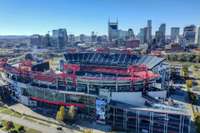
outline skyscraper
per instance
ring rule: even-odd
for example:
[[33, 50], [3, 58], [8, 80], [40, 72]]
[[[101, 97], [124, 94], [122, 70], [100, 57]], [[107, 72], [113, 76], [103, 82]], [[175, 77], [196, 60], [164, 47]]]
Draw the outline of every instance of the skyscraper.
[[43, 47], [50, 47], [51, 45], [51, 39], [49, 33], [46, 34], [46, 35], [42, 37], [42, 41]]
[[146, 38], [147, 42], [149, 45], [152, 41], [152, 20], [148, 20], [147, 23], [147, 31], [146, 35], [147, 33]]
[[183, 33], [183, 37], [185, 44], [184, 45], [188, 46], [189, 45], [193, 45], [195, 43], [195, 39], [196, 27], [195, 25], [190, 25], [185, 27], [184, 26]]
[[66, 29], [56, 29], [58, 30], [53, 30], [52, 32], [52, 36], [55, 47], [58, 47], [56, 48], [61, 49], [65, 47], [68, 41], [68, 38]]
[[166, 23], [165, 25], [164, 23], [160, 25], [159, 29], [160, 43], [165, 43], [166, 29]]
[[129, 28], [131, 29], [128, 29], [128, 39], [134, 39], [135, 37], [133, 30], [134, 29]]
[[117, 40], [118, 38], [118, 21], [116, 22], [110, 22], [109, 20], [108, 25], [108, 37], [110, 42], [113, 41]]
[[200, 26], [198, 27], [197, 27], [195, 39], [195, 42], [199, 48], [200, 46]]
[[93, 30], [91, 33], [91, 42], [96, 42], [97, 40], [97, 36]]
[[75, 35], [74, 34], [69, 34], [68, 41], [70, 44], [76, 43], [75, 42]]
[[84, 43], [86, 40], [86, 35], [82, 34], [80, 34], [79, 39], [81, 43]]
[[144, 44], [142, 43], [148, 43], [147, 38], [147, 36], [148, 28], [146, 27], [140, 29], [139, 37], [140, 39], [140, 43]]
[[33, 46], [42, 47], [42, 36], [38, 34], [35, 34], [31, 36], [30, 41], [31, 45]]
[[157, 31], [155, 33], [155, 42], [158, 43], [159, 43], [160, 39], [160, 33], [161, 32]]
[[174, 43], [178, 38], [179, 40], [180, 28], [178, 27], [172, 27], [171, 30], [171, 39]]
[[144, 28], [140, 28], [139, 36], [140, 42], [142, 45], [144, 43], [144, 39], [145, 33], [144, 32]]

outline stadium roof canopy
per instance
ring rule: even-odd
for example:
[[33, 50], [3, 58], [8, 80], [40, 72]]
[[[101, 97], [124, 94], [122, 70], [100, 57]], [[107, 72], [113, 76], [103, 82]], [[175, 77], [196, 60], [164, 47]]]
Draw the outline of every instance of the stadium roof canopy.
[[137, 55], [122, 53], [124, 54], [114, 53], [105, 53], [89, 52], [85, 52], [83, 53], [68, 53], [64, 55], [67, 62], [71, 64], [90, 65], [106, 66], [117, 67], [127, 68], [130, 65], [145, 65], [149, 68], [147, 69], [152, 69], [166, 59], [149, 55]]

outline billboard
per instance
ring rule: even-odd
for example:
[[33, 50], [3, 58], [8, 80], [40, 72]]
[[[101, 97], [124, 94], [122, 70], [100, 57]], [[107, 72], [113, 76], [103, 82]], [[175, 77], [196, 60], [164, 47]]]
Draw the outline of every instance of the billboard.
[[105, 123], [106, 115], [105, 117], [106, 112], [106, 108], [107, 100], [98, 98], [96, 100], [96, 121], [99, 123], [105, 124]]

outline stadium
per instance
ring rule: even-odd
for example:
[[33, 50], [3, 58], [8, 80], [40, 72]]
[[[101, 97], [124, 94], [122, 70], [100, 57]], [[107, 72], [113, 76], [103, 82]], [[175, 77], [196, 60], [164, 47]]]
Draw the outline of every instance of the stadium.
[[188, 114], [186, 109], [182, 105], [176, 104], [167, 99], [168, 86], [169, 80], [169, 70], [164, 58], [147, 55], [136, 55], [128, 53], [118, 53], [110, 52], [94, 51], [92, 52], [69, 52], [64, 55], [64, 60], [59, 61], [60, 70], [54, 70], [50, 69], [50, 63], [46, 61], [34, 63], [28, 60], [12, 65], [9, 64], [7, 60], [1, 59], [0, 63], [1, 71], [1, 77], [5, 82], [9, 83], [9, 87], [12, 94], [12, 98], [25, 105], [36, 108], [50, 109], [56, 112], [60, 106], [65, 106], [66, 110], [70, 106], [76, 107], [79, 117], [83, 119], [90, 119], [99, 123], [109, 125], [115, 130], [121, 130], [138, 133], [143, 132], [153, 133], [154, 132], [167, 133], [171, 132], [186, 133], [190, 132], [190, 117]]

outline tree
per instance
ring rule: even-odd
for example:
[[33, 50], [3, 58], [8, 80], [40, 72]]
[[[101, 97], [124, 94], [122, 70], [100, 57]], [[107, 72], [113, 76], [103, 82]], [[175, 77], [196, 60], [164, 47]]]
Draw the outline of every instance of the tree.
[[60, 111], [57, 111], [56, 118], [57, 121], [61, 121], [61, 116], [60, 113], [61, 115]]
[[61, 106], [60, 109], [61, 120], [63, 121], [64, 119], [65, 114], [65, 110], [64, 106]]
[[76, 114], [75, 107], [74, 106], [70, 106], [68, 112], [68, 118], [71, 120], [73, 120]]
[[57, 111], [56, 120], [59, 121], [63, 121], [65, 116], [65, 110], [64, 106], [61, 106], [58, 112]]
[[24, 126], [20, 126], [18, 129], [18, 132], [21, 133], [25, 133], [25, 129]]
[[192, 80], [186, 80], [186, 84], [188, 88], [192, 88], [192, 83], [193, 85]]
[[8, 121], [7, 123], [6, 121], [6, 130], [10, 130], [10, 129], [14, 128], [14, 123], [12, 121]]
[[196, 128], [197, 132], [198, 133], [200, 133], [200, 115], [198, 114], [195, 118], [195, 122], [197, 129]]
[[12, 130], [7, 133], [18, 133], [17, 130]]
[[84, 133], [92, 133], [92, 130], [90, 129], [86, 129], [85, 128]]
[[192, 92], [189, 91], [188, 94], [189, 99], [192, 104], [197, 104], [198, 99], [197, 95]]
[[189, 75], [189, 71], [188, 66], [184, 65], [182, 68], [182, 73], [183, 77], [188, 77]]

